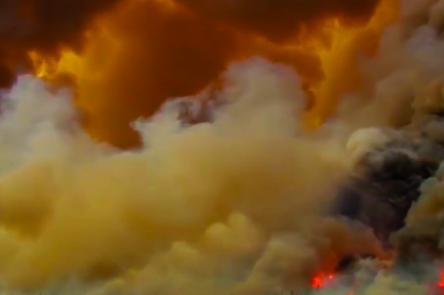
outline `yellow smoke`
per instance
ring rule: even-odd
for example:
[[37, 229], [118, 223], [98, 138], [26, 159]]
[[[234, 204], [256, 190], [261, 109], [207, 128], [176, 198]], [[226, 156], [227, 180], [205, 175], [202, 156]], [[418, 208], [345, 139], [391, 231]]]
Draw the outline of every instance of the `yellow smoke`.
[[311, 87], [315, 102], [312, 108], [308, 113], [306, 119], [307, 126], [317, 128], [321, 126], [325, 120], [335, 112], [337, 106], [340, 101], [341, 96], [363, 89], [365, 86], [361, 78], [361, 74], [359, 70], [359, 60], [361, 56], [371, 57], [378, 53], [379, 41], [381, 35], [388, 25], [393, 24], [399, 17], [399, 0], [385, 0], [380, 2], [379, 6], [370, 21], [365, 26], [349, 26], [341, 24], [339, 20], [334, 18], [327, 21], [325, 25], [321, 30], [328, 40], [327, 44], [320, 44], [317, 51], [321, 61], [321, 65], [324, 76], [322, 80]]
[[30, 290], [72, 283], [71, 292], [83, 294], [220, 294], [268, 294], [282, 290], [300, 289], [307, 285], [310, 275], [322, 266], [329, 267], [345, 254], [379, 251], [370, 233], [322, 215], [347, 169], [341, 141], [311, 138], [293, 130], [298, 124], [294, 114], [303, 111], [304, 96], [295, 74], [286, 67], [273, 65], [258, 58], [230, 68], [223, 81], [228, 87], [218, 95], [225, 105], [215, 113], [214, 122], [185, 127], [177, 120], [177, 102], [171, 101], [150, 121], [140, 121], [135, 125], [144, 142], [143, 148], [129, 151], [118, 151], [108, 146], [95, 143], [77, 126], [69, 94], [65, 92], [52, 93], [36, 78], [22, 77], [8, 95], [8, 104], [0, 124], [0, 135], [15, 134], [0, 146], [2, 152], [0, 182], [0, 258], [0, 285], [7, 290]]

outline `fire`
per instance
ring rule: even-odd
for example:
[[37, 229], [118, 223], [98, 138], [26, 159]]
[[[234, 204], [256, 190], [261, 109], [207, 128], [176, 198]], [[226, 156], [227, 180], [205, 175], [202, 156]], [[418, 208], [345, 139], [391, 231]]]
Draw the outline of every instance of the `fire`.
[[100, 140], [105, 139], [109, 139], [102, 130], [110, 126], [98, 127], [91, 124], [91, 117], [100, 119], [104, 113], [98, 105], [97, 101], [108, 92], [104, 92], [105, 84], [109, 86], [105, 80], [107, 73], [111, 71], [109, 68], [114, 57], [118, 55], [121, 45], [118, 39], [114, 37], [113, 33], [107, 28], [105, 24], [98, 23], [95, 28], [86, 34], [86, 38], [85, 47], [79, 52], [69, 49], [64, 49], [58, 54], [58, 58], [45, 55], [37, 51], [31, 51], [27, 53], [33, 67], [34, 75], [52, 85], [61, 86], [66, 86], [67, 77], [71, 87], [75, 86], [74, 93], [76, 94], [75, 101], [76, 106], [84, 116], [83, 126], [91, 136]]
[[48, 76], [49, 72], [49, 62], [42, 56], [36, 51], [32, 51], [28, 53], [28, 55], [33, 65], [35, 75], [40, 78], [44, 78]]
[[[441, 245], [443, 180], [441, 168], [444, 157], [443, 112], [443, 64], [439, 63], [443, 37], [438, 35], [444, 23], [444, 0], [431, 8], [430, 17], [417, 25], [416, 15], [396, 25], [398, 35], [424, 25], [427, 30], [414, 30], [408, 40], [395, 36], [377, 53], [383, 30], [398, 17], [398, 0], [369, 0], [362, 22], [349, 22], [354, 10], [345, 7], [340, 10], [325, 9], [323, 0], [308, 0], [308, 13], [268, 28], [292, 4], [263, 15], [268, 0], [258, 0], [258, 16], [226, 17], [188, 4], [206, 0], [123, 1], [118, 9], [86, 22], [66, 44], [55, 35], [51, 46], [24, 46], [17, 65], [30, 64], [36, 77], [20, 77], [12, 93], [6, 92], [0, 135], [11, 140], [0, 142], [1, 175], [0, 180], [0, 256], [6, 258], [0, 270], [3, 285], [24, 290], [75, 281], [90, 294], [177, 292], [184, 289], [186, 294], [266, 294], [291, 287], [307, 293], [364, 294], [397, 294], [405, 290], [412, 294], [444, 294], [444, 269], [436, 268], [435, 256], [442, 256]], [[359, 117], [370, 116], [367, 129], [341, 113], [335, 118], [338, 124], [314, 137], [292, 130], [298, 118], [293, 113], [305, 112], [308, 127], [321, 127], [347, 92], [363, 100], [375, 94], [375, 110], [361, 113], [361, 103], [350, 103], [348, 111]], [[386, 107], [386, 101], [379, 100], [379, 92], [393, 100], [408, 127], [380, 126], [378, 111]], [[93, 137], [133, 147], [129, 125], [138, 115], [144, 119], [133, 124], [141, 141], [139, 149], [119, 150], [91, 141], [78, 126], [78, 117]], [[41, 80], [58, 85], [72, 82], [76, 110], [68, 93], [51, 91]], [[231, 66], [224, 76], [224, 69], [233, 62], [259, 54], [288, 68], [258, 58]], [[312, 100], [310, 106], [303, 110], [303, 89]], [[166, 99], [178, 97], [150, 118]], [[400, 104], [411, 107], [407, 113]], [[207, 86], [208, 90], [193, 96]]]
[[56, 80], [60, 75], [69, 74], [73, 75], [77, 75], [81, 73], [82, 65], [82, 57], [74, 52], [70, 50], [66, 50], [61, 52], [60, 57], [58, 60], [51, 57], [47, 57], [43, 55], [36, 51], [32, 51], [28, 54], [31, 61], [33, 65], [35, 75], [40, 78], [46, 80], [50, 82]]
[[27, 53], [33, 67], [34, 75], [48, 82], [55, 82], [62, 76], [68, 75], [73, 77], [78, 84], [85, 80], [89, 80], [100, 79], [103, 75], [103, 70], [106, 70], [108, 58], [114, 54], [121, 46], [119, 42], [105, 26], [98, 23], [95, 28], [86, 34], [86, 44], [82, 51], [78, 52], [67, 48], [61, 50], [56, 57], [43, 54], [36, 50], [32, 50]]
[[335, 274], [333, 273], [318, 273], [312, 278], [311, 283], [311, 287], [314, 289], [321, 289], [325, 287], [335, 280]]
[[437, 287], [441, 289], [444, 289], [444, 271], [442, 271], [440, 275], [439, 282], [437, 283]]

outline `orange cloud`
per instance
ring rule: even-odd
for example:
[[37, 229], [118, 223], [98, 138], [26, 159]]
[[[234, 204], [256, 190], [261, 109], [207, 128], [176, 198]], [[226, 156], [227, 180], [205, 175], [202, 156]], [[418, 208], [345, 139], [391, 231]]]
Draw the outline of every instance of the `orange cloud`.
[[[139, 117], [152, 115], [167, 98], [195, 94], [217, 79], [226, 66], [232, 62], [256, 55], [264, 56], [273, 61], [292, 65], [298, 72], [308, 93], [312, 98], [311, 104], [315, 118], [327, 116], [340, 93], [350, 90], [360, 76], [355, 69], [356, 54], [374, 52], [380, 32], [394, 16], [380, 7], [394, 7], [397, 0], [386, 0], [379, 3], [375, 0], [358, 1], [292, 1], [244, 0], [235, 2], [196, 0], [152, 0], [136, 1], [128, 0], [120, 2], [101, 16], [91, 21], [92, 12], [102, 11], [109, 7], [100, 3], [90, 4], [87, 14], [75, 22], [77, 29], [83, 28], [84, 35], [78, 29], [71, 39], [61, 38], [58, 44], [73, 44], [73, 48], [66, 47], [55, 56], [40, 48], [27, 51], [37, 74], [56, 83], [68, 81], [75, 86], [78, 107], [82, 111], [85, 126], [94, 137], [123, 147], [132, 146], [138, 143], [138, 137], [129, 124]], [[83, 47], [76, 49], [74, 40], [83, 35]]]

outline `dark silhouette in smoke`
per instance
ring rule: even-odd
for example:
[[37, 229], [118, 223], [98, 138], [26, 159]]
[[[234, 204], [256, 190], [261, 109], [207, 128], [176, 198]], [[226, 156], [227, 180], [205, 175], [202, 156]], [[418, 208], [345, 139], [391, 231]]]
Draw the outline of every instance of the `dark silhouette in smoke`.
[[[434, 175], [438, 168], [440, 162], [444, 157], [444, 148], [433, 144], [425, 140], [417, 144], [413, 144], [406, 142], [393, 142], [380, 149], [371, 152], [364, 156], [358, 165], [356, 173], [340, 192], [335, 207], [336, 212], [351, 219], [360, 221], [372, 228], [377, 236], [387, 244], [391, 235], [405, 226], [405, 219], [412, 205], [420, 197], [420, 187], [423, 182]], [[432, 149], [435, 157], [430, 157], [426, 154]]]

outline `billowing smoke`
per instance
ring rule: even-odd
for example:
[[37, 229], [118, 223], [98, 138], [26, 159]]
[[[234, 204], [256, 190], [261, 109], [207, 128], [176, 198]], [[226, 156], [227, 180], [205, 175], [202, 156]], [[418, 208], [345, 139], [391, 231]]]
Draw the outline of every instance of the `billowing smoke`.
[[298, 115], [303, 109], [305, 98], [297, 77], [291, 69], [269, 63], [261, 59], [254, 59], [230, 68], [223, 78], [225, 88], [217, 93], [202, 93], [200, 99], [210, 94], [220, 103], [212, 108], [210, 122], [193, 125], [186, 124], [178, 119], [183, 104], [191, 97], [170, 101], [153, 119], [137, 122], [133, 125], [143, 138], [144, 145], [137, 150], [119, 151], [109, 146], [93, 142], [78, 125], [69, 93], [64, 91], [54, 93], [47, 90], [41, 81], [22, 75], [12, 90], [5, 95], [0, 131], [1, 135], [0, 221], [2, 225], [0, 240], [0, 282], [4, 292], [42, 290], [65, 294], [207, 294], [279, 294], [288, 290], [301, 290], [309, 287], [310, 277], [322, 267], [333, 268], [344, 255], [383, 254], [371, 230], [358, 223], [330, 216], [328, 204], [334, 197], [335, 188], [347, 173], [347, 159], [340, 141], [328, 135], [324, 138], [305, 135], [298, 123]]
[[[70, 10], [65, 2], [5, 4], [5, 33], [9, 27], [4, 59], [10, 69], [21, 72], [18, 66], [30, 59], [37, 76], [19, 74], [12, 88], [1, 93], [0, 143], [0, 294], [102, 294], [215, 295], [352, 294], [441, 294], [444, 287], [443, 259], [444, 83], [444, 0], [356, 1], [128, 1], [86, 2]], [[306, 119], [322, 119], [335, 111], [317, 130], [307, 130]], [[21, 39], [13, 36], [25, 19], [31, 22]], [[60, 87], [59, 74], [71, 76], [69, 88]], [[72, 17], [57, 11], [63, 7]], [[255, 53], [267, 57], [248, 58]], [[134, 147], [118, 149], [115, 145]]]
[[443, 1], [401, 1], [401, 21], [388, 28], [383, 36], [378, 56], [362, 63], [362, 69], [368, 89], [359, 91], [346, 98], [340, 110], [341, 118], [336, 123], [346, 129], [356, 125], [368, 127], [354, 132], [347, 145], [355, 164], [352, 175], [340, 191], [334, 207], [335, 213], [367, 224], [394, 255], [391, 265], [387, 271], [377, 266], [369, 281], [358, 270], [369, 273], [369, 265], [355, 265], [352, 274], [344, 275], [344, 280], [327, 293], [344, 292], [343, 286], [357, 294], [442, 294], [443, 283], [442, 262], [443, 255], [442, 240], [443, 229], [442, 208], [442, 162], [444, 158], [443, 115], [444, 106], [442, 50], [444, 44], [442, 39]]

